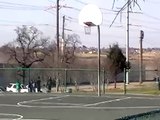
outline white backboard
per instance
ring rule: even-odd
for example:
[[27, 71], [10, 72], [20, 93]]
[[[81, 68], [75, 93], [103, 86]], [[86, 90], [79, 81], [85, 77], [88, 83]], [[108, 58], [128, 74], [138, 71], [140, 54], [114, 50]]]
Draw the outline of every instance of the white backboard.
[[86, 26], [96, 26], [101, 24], [102, 22], [102, 14], [100, 10], [97, 6], [92, 4], [89, 4], [85, 6], [81, 11], [79, 15], [79, 24], [84, 26], [88, 25]]

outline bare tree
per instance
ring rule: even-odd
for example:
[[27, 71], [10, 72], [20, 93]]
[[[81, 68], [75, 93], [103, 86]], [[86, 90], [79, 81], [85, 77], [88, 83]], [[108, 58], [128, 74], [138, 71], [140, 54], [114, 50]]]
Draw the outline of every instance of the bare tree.
[[[70, 65], [73, 64], [75, 60], [76, 57], [75, 54], [76, 49], [80, 43], [80, 37], [76, 34], [70, 34], [72, 35], [68, 35], [67, 40], [66, 38], [63, 44], [63, 48], [61, 52], [61, 61], [62, 65], [61, 63], [62, 66], [67, 68], [72, 66]], [[75, 86], [77, 89], [78, 91], [78, 85], [76, 80], [73, 82], [75, 82]], [[59, 86], [58, 84], [57, 86]]]
[[[18, 26], [15, 30], [17, 34], [17, 36], [16, 40], [12, 42], [7, 45], [9, 49], [10, 58], [9, 61], [11, 61], [13, 60], [18, 63], [18, 65], [22, 68], [29, 68], [35, 63], [44, 61], [45, 58], [47, 54], [48, 53], [46, 48], [49, 38], [43, 38], [42, 36], [42, 32], [41, 32], [36, 28], [32, 26], [33, 27], [22, 26], [21, 28], [19, 27]], [[25, 81], [25, 71], [26, 70], [22, 69], [23, 84]]]
[[62, 62], [65, 66], [66, 67], [67, 67], [74, 62], [75, 58], [75, 51], [79, 44], [81, 44], [80, 39], [80, 37], [76, 34], [72, 34], [67, 36], [69, 37], [65, 40], [64, 45], [64, 50], [62, 56]]
[[48, 50], [48, 54], [50, 55], [46, 56], [46, 57], [44, 61], [43, 62], [43, 66], [45, 67], [54, 68], [52, 67], [57, 67], [57, 52], [56, 51], [57, 45], [54, 40], [50, 45], [49, 43]]

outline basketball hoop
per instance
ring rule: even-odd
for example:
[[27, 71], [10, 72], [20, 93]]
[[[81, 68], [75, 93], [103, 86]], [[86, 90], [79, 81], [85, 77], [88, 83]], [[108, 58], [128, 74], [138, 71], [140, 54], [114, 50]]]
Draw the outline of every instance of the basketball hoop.
[[102, 22], [102, 14], [100, 10], [97, 6], [92, 4], [90, 4], [86, 5], [80, 12], [79, 17], [79, 24], [84, 26], [88, 25], [86, 26], [96, 26], [101, 24]]
[[91, 27], [100, 25], [102, 21], [102, 14], [100, 10], [97, 6], [92, 4], [88, 4], [88, 5], [84, 7], [81, 11], [79, 15], [79, 24], [84, 26], [84, 30], [86, 35], [90, 35], [91, 33]]
[[93, 26], [97, 26], [98, 34], [98, 71], [97, 69], [98, 75], [96, 76], [98, 76], [97, 80], [98, 88], [98, 96], [102, 95], [101, 94], [100, 85], [100, 73], [101, 69], [100, 60], [101, 62], [100, 57], [100, 25], [102, 22], [102, 14], [100, 10], [97, 6], [92, 4], [90, 4], [86, 5], [80, 12], [79, 17], [79, 24], [84, 26], [85, 32], [85, 34], [90, 34], [91, 32], [91, 28], [89, 27]]
[[91, 26], [84, 26], [84, 30], [86, 35], [90, 35], [91, 33]]

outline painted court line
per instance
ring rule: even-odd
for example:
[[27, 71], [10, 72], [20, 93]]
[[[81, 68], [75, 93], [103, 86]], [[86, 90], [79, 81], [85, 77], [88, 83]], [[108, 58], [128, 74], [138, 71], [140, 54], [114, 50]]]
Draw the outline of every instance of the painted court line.
[[37, 102], [35, 103], [42, 104], [55, 105], [66, 105], [77, 106], [81, 106], [86, 104], [82, 104], [70, 103], [56, 103], [44, 102]]
[[[91, 104], [82, 104], [66, 103], [57, 103], [43, 102], [39, 102], [43, 100], [56, 99], [68, 97], [69, 96], [63, 96], [59, 97], [60, 96], [56, 97], [52, 97], [40, 99], [34, 100], [24, 101], [17, 103], [19, 106], [27, 107], [31, 107], [46, 108], [68, 108], [66, 109], [70, 108], [74, 109], [72, 108], [83, 108], [88, 109], [86, 108], [93, 109], [111, 109], [111, 108], [113, 109], [113, 107], [91, 107], [94, 106], [106, 103], [114, 102], [123, 100], [128, 99], [130, 99], [130, 97], [129, 97], [118, 99], [111, 100], [99, 102]], [[25, 103], [33, 103], [31, 102], [35, 102], [41, 104], [42, 104], [42, 106], [30, 105], [25, 105]], [[52, 104], [61, 105], [59, 106], [50, 106], [52, 105], [50, 104], [54, 105]], [[46, 104], [51, 105], [49, 106], [44, 106], [44, 104]], [[114, 107], [115, 110], [117, 108], [115, 107]], [[121, 107], [120, 107], [121, 109], [123, 108]], [[125, 108], [124, 106], [123, 109]]]
[[136, 106], [132, 107], [88, 107], [86, 108], [95, 109], [108, 109], [113, 110], [116, 109], [114, 110], [121, 109], [159, 109], [160, 107], [160, 106]]
[[138, 99], [142, 99], [155, 100], [160, 100], [160, 98], [152, 97], [153, 96], [149, 97], [130, 97], [133, 98]]
[[44, 101], [45, 100], [58, 99], [68, 97], [68, 95], [64, 95], [66, 96], [61, 96], [53, 97], [45, 98], [33, 100], [24, 101], [16, 103], [18, 104], [16, 105], [23, 106], [28, 106], [29, 108], [29, 105], [22, 105], [25, 104], [35, 102]]
[[18, 105], [6, 104], [0, 104], [0, 106], [1, 106], [4, 107], [2, 106], [7, 107], [20, 107]]
[[[44, 119], [21, 119], [24, 120], [46, 120]], [[53, 118], [53, 120], [54, 120], [54, 119]]]
[[[0, 117], [2, 114], [2, 116], [6, 116], [7, 117], [2, 119], [4, 120], [5, 118], [6, 120], [10, 119], [15, 120], [20, 120], [24, 117], [22, 115], [16, 114], [12, 114], [4, 113], [0, 113]], [[18, 118], [13, 118], [13, 117], [17, 117]]]
[[22, 105], [22, 107], [38, 108], [46, 108], [61, 109], [91, 109], [92, 110], [93, 109], [98, 110], [109, 109], [113, 110], [116, 109], [114, 110], [121, 109], [156, 109], [160, 108], [160, 106], [141, 106], [127, 107], [96, 107], [90, 106], [92, 107], [87, 106], [89, 107], [83, 106], [36, 106]]
[[119, 99], [120, 98], [111, 100], [99, 102], [91, 104], [88, 104], [84, 105], [85, 107], [94, 106], [102, 104], [107, 103], [115, 102], [127, 99], [130, 99], [132, 97], [125, 97], [127, 98], [123, 98]]
[[[83, 104], [67, 103], [54, 103], [46, 102], [42, 102], [40, 101], [46, 100], [57, 99], [61, 99], [69, 96], [71, 95], [64, 95], [66, 96], [61, 96], [53, 97], [38, 99], [34, 100], [24, 101], [17, 103], [18, 106], [25, 107], [43, 108], [50, 108], [57, 109], [55, 108], [62, 109], [145, 109], [160, 108], [160, 106], [135, 106], [131, 107], [133, 106], [129, 107], [99, 107], [95, 105], [98, 105], [108, 103], [121, 101], [124, 100], [133, 98], [135, 97], [128, 97], [120, 98], [116, 98], [112, 100], [109, 100], [95, 103], [89, 104], [85, 104], [81, 103]], [[33, 105], [24, 105], [28, 103], [33, 103], [32, 102], [36, 103]], [[37, 104], [42, 104], [40, 105], [35, 105]]]

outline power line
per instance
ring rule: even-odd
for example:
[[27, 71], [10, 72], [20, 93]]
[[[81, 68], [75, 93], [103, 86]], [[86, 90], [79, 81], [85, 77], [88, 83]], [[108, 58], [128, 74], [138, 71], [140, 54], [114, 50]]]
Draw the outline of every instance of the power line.
[[9, 26], [23, 26], [21, 25], [30, 26], [42, 26], [53, 27], [57, 27], [55, 25], [49, 24], [30, 24], [25, 23], [21, 24], [0, 24], [0, 26], [8, 27]]
[[[111, 9], [104, 8], [100, 7], [101, 10], [106, 11], [114, 12], [118, 12], [118, 11]], [[86, 5], [90, 3], [79, 1], [81, 0], [74, 0], [77, 2], [83, 5]]]
[[6, 5], [4, 4], [9, 5], [11, 5], [24, 7], [34, 7], [32, 8], [36, 7], [35, 8], [39, 7], [43, 7], [44, 6], [39, 6], [29, 5], [16, 3], [8, 2], [1, 2], [0, 0], [0, 4], [4, 5], [2, 4]]
[[44, 10], [44, 9], [48, 7], [46, 6], [41, 6], [29, 5], [16, 3], [8, 2], [4, 2], [0, 1], [0, 8], [2, 9], [6, 9], [19, 10]]
[[154, 0], [156, 1], [152, 0], [150, 1], [148, 0], [146, 1], [150, 4], [157, 4], [155, 5], [160, 4], [159, 0], [158, 1]]
[[44, 6], [43, 8], [39, 8], [37, 7], [38, 8], [33, 7], [35, 8], [31, 7], [27, 7], [17, 6], [8, 6], [0, 5], [0, 9], [5, 9], [18, 10], [44, 10]]
[[160, 18], [150, 15], [147, 13], [143, 13], [144, 15], [155, 20], [160, 21]]
[[77, 2], [84, 5], [87, 5], [88, 3], [80, 1], [81, 0], [74, 0]]

